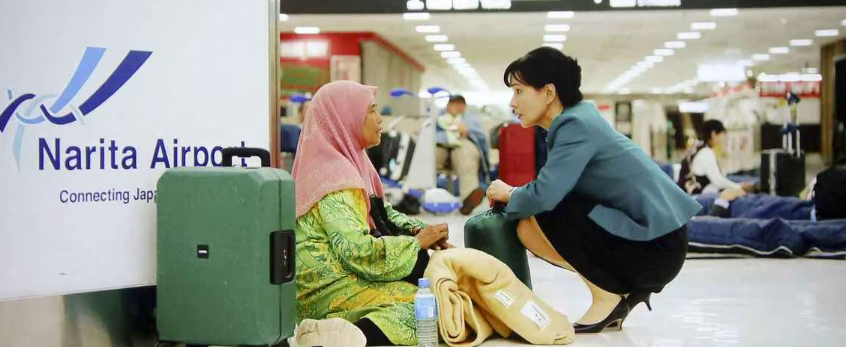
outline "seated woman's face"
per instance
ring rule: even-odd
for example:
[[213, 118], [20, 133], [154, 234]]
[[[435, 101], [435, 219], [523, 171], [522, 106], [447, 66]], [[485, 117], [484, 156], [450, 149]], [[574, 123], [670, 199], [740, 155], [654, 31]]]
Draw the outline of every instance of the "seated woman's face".
[[370, 148], [379, 145], [381, 141], [382, 123], [382, 118], [377, 109], [377, 104], [371, 104], [367, 111], [362, 131], [363, 139], [365, 148]]

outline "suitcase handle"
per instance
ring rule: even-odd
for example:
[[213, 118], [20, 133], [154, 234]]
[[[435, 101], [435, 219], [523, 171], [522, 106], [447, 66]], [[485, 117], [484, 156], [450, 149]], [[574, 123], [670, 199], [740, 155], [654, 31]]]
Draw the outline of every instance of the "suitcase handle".
[[270, 167], [270, 152], [261, 148], [239, 147], [230, 147], [228, 148], [224, 148], [222, 152], [222, 166], [231, 168], [234, 157], [246, 158], [253, 157], [259, 157], [261, 160], [261, 167]]
[[279, 285], [290, 282], [294, 279], [295, 239], [294, 231], [290, 230], [280, 231], [275, 231], [270, 234], [270, 272], [270, 282], [274, 285]]

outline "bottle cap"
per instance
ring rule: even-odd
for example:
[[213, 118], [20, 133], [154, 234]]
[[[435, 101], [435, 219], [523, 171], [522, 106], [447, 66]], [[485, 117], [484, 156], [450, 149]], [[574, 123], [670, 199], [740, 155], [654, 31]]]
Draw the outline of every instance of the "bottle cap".
[[418, 281], [418, 287], [423, 288], [429, 288], [430, 286], [430, 284], [428, 278], [420, 278]]

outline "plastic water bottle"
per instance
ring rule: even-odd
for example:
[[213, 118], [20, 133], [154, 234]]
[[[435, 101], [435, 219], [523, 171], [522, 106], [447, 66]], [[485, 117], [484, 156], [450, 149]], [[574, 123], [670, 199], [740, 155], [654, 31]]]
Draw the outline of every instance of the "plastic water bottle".
[[430, 288], [429, 282], [427, 278], [421, 278], [418, 282], [419, 289], [415, 296], [415, 307], [418, 343], [418, 347], [438, 347], [438, 311], [435, 297]]

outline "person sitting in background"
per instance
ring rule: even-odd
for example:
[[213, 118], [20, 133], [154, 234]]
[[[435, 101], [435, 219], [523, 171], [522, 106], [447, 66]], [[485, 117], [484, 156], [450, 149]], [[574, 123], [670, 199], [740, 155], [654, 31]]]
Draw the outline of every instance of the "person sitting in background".
[[[379, 177], [364, 150], [381, 142], [381, 118], [374, 103], [376, 88], [349, 81], [337, 81], [323, 86], [316, 94], [306, 116], [298, 155], [295, 161], [292, 175], [296, 183], [296, 268], [297, 306], [300, 319], [318, 319], [326, 321], [304, 321], [297, 335], [320, 333], [322, 328], [338, 330], [336, 317], [352, 322], [365, 334], [368, 345], [417, 345], [413, 299], [418, 288], [414, 283], [422, 276], [429, 259], [427, 250], [449, 248], [447, 225], [430, 226], [393, 210], [384, 200], [384, 191]], [[328, 341], [309, 343], [332, 346], [339, 345], [351, 346], [356, 337], [323, 331]]]
[[437, 148], [436, 155], [438, 168], [444, 168], [449, 158], [452, 170], [458, 175], [459, 199], [463, 201], [460, 211], [463, 215], [468, 215], [484, 200], [485, 194], [484, 190], [480, 188], [479, 173], [481, 152], [469, 137], [470, 132], [465, 115], [467, 108], [466, 99], [459, 95], [455, 95], [450, 98], [446, 108], [446, 112], [438, 118], [436, 135], [437, 141]]
[[714, 193], [730, 188], [734, 188], [746, 190], [750, 188], [731, 181], [724, 175], [719, 165], [713, 147], [724, 142], [726, 130], [723, 124], [718, 120], [709, 120], [704, 123], [700, 136], [702, 140], [697, 142], [694, 146], [685, 156], [679, 177], [679, 186], [689, 194], [695, 195], [703, 193]]

